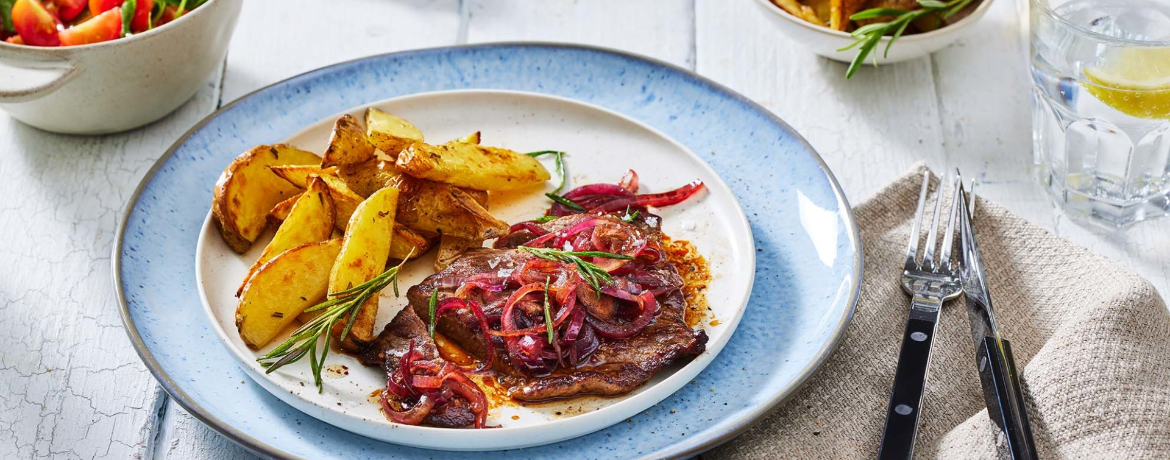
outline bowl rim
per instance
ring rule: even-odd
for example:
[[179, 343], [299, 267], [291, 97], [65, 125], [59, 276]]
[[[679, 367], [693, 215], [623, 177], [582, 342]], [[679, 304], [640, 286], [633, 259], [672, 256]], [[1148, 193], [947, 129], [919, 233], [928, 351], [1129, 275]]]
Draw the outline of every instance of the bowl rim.
[[[910, 42], [925, 41], [944, 36], [955, 32], [970, 25], [983, 16], [995, 0], [979, 0], [980, 4], [972, 13], [955, 23], [929, 32], [901, 36], [898, 40], [902, 42]], [[852, 41], [857, 39], [848, 33], [816, 25], [800, 19], [781, 8], [770, 0], [756, 0], [762, 7], [783, 18], [800, 26], [831, 36], [846, 40]], [[884, 36], [880, 39], [880, 43], [887, 43], [891, 40], [891, 36]]]
[[206, 2], [191, 10], [171, 22], [144, 32], [101, 42], [81, 45], [47, 47], [27, 45], [18, 45], [0, 41], [0, 52], [6, 52], [28, 54], [49, 54], [56, 55], [71, 52], [77, 50], [87, 50], [108, 47], [148, 38], [159, 34], [161, 30], [170, 30], [172, 25], [187, 22], [188, 18], [199, 15], [204, 11], [209, 9], [212, 4], [222, 3], [228, 0], [207, 0]]

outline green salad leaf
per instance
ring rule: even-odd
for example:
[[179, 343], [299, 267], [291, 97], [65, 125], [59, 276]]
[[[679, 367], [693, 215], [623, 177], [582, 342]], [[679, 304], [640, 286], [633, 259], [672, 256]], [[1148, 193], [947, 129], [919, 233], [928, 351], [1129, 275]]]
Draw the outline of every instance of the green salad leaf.
[[11, 11], [16, 1], [17, 0], [0, 0], [0, 29], [9, 33], [15, 33], [15, 31], [11, 16]]

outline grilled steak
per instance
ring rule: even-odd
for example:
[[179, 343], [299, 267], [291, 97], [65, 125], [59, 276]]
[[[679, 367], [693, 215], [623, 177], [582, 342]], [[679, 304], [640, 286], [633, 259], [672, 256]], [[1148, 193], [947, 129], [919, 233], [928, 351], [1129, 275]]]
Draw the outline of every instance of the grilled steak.
[[[632, 336], [621, 338], [598, 337], [596, 348], [574, 366], [562, 363], [550, 373], [535, 373], [508, 355], [503, 339], [496, 337], [488, 345], [473, 313], [466, 310], [450, 312], [439, 318], [437, 328], [479, 359], [485, 359], [489, 346], [494, 348], [497, 380], [507, 388], [511, 397], [520, 401], [535, 401], [589, 394], [602, 395], [618, 395], [634, 390], [662, 369], [678, 359], [697, 355], [704, 351], [707, 337], [704, 331], [691, 329], [684, 321], [685, 301], [681, 291], [682, 279], [673, 265], [660, 257], [629, 262], [638, 268], [611, 270], [614, 286], [630, 286], [633, 293], [651, 292], [658, 308], [649, 324]], [[497, 243], [498, 249], [483, 248], [471, 250], [444, 269], [408, 290], [409, 304], [419, 316], [428, 316], [431, 292], [438, 290], [440, 298], [457, 295], [479, 303], [492, 324], [498, 324], [507, 300], [528, 280], [490, 288], [470, 289], [476, 280], [524, 278], [523, 268], [541, 260], [529, 251], [514, 248], [530, 241], [539, 234], [562, 232], [591, 224], [610, 232], [634, 236], [629, 238], [641, 247], [660, 248], [659, 217], [646, 213], [627, 224], [611, 216], [571, 215], [534, 227], [528, 235], [514, 233]], [[576, 288], [576, 298], [590, 305], [589, 312], [613, 311], [618, 302], [612, 298], [602, 302], [590, 286], [582, 284]], [[543, 281], [545, 276], [537, 273], [535, 281]], [[543, 338], [542, 332], [528, 337]], [[594, 235], [592, 242], [606, 235]]]
[[[435, 344], [428, 334], [427, 327], [411, 308], [403, 308], [378, 336], [359, 356], [360, 361], [366, 366], [381, 366], [388, 375], [399, 371], [399, 361], [406, 354], [413, 339], [415, 350], [422, 353], [424, 359], [443, 364], [443, 360], [439, 355]], [[475, 417], [467, 400], [459, 397], [455, 397], [442, 404], [437, 404], [420, 424], [429, 426], [453, 428], [469, 427], [474, 423]]]

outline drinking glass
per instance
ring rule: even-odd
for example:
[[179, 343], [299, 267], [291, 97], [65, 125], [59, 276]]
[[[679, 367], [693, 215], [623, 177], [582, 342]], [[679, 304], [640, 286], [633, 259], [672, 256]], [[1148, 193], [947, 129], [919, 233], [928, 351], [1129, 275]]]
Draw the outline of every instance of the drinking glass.
[[1170, 0], [1030, 0], [1031, 34], [1034, 164], [1040, 182], [1064, 211], [1118, 227], [1170, 213]]

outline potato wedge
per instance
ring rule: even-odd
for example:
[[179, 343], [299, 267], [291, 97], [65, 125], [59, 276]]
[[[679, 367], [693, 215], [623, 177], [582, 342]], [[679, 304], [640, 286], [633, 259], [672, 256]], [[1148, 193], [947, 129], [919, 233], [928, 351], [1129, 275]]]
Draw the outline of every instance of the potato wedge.
[[353, 116], [346, 114], [339, 118], [336, 122], [327, 148], [322, 158], [322, 166], [327, 167], [360, 163], [375, 157], [375, 146], [369, 140], [357, 121]]
[[215, 186], [212, 213], [224, 240], [235, 251], [241, 253], [246, 251], [267, 226], [266, 216], [277, 203], [299, 193], [299, 189], [274, 174], [268, 167], [274, 165], [315, 164], [320, 162], [320, 157], [312, 153], [281, 144], [257, 146], [239, 156], [224, 169]]
[[819, 18], [814, 10], [810, 7], [802, 4], [796, 0], [770, 0], [775, 4], [787, 12], [798, 18], [813, 24], [823, 27], [827, 25]]
[[314, 175], [307, 190], [298, 196], [282, 225], [279, 225], [275, 234], [258, 259], [249, 270], [237, 292], [237, 297], [241, 294], [248, 281], [259, 268], [284, 251], [309, 243], [323, 241], [329, 239], [334, 229], [334, 207], [327, 188], [320, 178]]
[[394, 229], [394, 234], [389, 255], [389, 260], [402, 260], [405, 258], [414, 259], [419, 257], [428, 251], [434, 244], [436, 239], [423, 235], [416, 231], [412, 230], [400, 223], [396, 222]]
[[274, 206], [267, 216], [268, 225], [274, 228], [279, 227], [282, 222], [286, 219], [293, 206], [302, 195], [296, 195], [282, 201]]
[[269, 167], [273, 173], [289, 182], [291, 184], [303, 190], [308, 187], [310, 176], [337, 176], [337, 168], [323, 168], [318, 165], [279, 165]]
[[906, 1], [900, 0], [886, 0], [900, 4], [882, 5], [875, 4], [880, 2], [873, 2], [869, 0], [831, 0], [829, 27], [835, 30], [843, 31], [847, 31], [851, 30], [851, 22], [850, 17], [854, 14], [868, 7], [903, 8], [914, 9], [918, 6], [915, 0], [910, 0]]
[[338, 167], [338, 175], [352, 191], [361, 196], [368, 197], [379, 189], [389, 186], [394, 186], [396, 177], [401, 175], [391, 163], [377, 158], [373, 158], [365, 162], [352, 165], [346, 165]]
[[[465, 190], [445, 184], [406, 176], [390, 169], [388, 173], [388, 186], [399, 190], [398, 221], [413, 230], [442, 234], [446, 234], [479, 241], [500, 236], [506, 232], [508, 224], [492, 216], [479, 202], [486, 202], [486, 192], [475, 190]], [[336, 206], [338, 228], [344, 230], [341, 226], [345, 224], [363, 198], [348, 187], [340, 177], [323, 176]], [[409, 247], [405, 245], [395, 245], [395, 259], [406, 252], [399, 252]]]
[[481, 138], [481, 131], [477, 131], [473, 133], [458, 139], [455, 142], [471, 144], [480, 144]]
[[400, 222], [415, 230], [430, 232], [478, 241], [499, 237], [506, 233], [509, 225], [490, 214], [479, 202], [479, 195], [484, 193], [476, 190], [471, 193], [450, 185], [431, 181], [419, 181], [412, 197], [408, 200], [401, 201], [398, 216]]
[[[330, 274], [328, 292], [331, 294], [349, 289], [372, 279], [385, 270], [394, 233], [394, 222], [399, 190], [392, 188], [383, 188], [368, 198], [359, 205], [350, 219], [342, 248]], [[356, 318], [342, 346], [349, 349], [359, 344], [368, 343], [376, 336], [373, 328], [378, 306], [378, 297], [373, 295], [355, 314]], [[333, 329], [334, 336], [340, 335], [348, 319], [343, 318]]]
[[399, 170], [408, 175], [478, 190], [518, 190], [540, 185], [551, 178], [550, 173], [536, 160], [530, 156], [502, 148], [484, 147], [473, 144], [455, 142], [437, 146], [416, 143], [401, 152], [394, 163]]
[[441, 271], [461, 256], [467, 249], [482, 246], [482, 241], [477, 241], [454, 237], [449, 235], [441, 236], [434, 264], [435, 271]]
[[399, 152], [415, 142], [423, 142], [424, 138], [422, 133], [410, 122], [375, 108], [368, 108], [365, 114], [366, 134], [369, 140], [380, 150], [392, 158], [396, 158]]
[[339, 238], [320, 242], [306, 244], [283, 252], [261, 267], [245, 286], [236, 311], [236, 323], [240, 336], [248, 346], [257, 349], [264, 346], [306, 309], [324, 300], [327, 290], [332, 268], [343, 245], [343, 241]]

